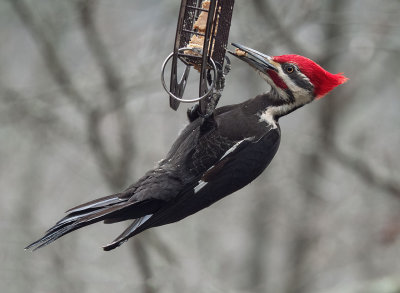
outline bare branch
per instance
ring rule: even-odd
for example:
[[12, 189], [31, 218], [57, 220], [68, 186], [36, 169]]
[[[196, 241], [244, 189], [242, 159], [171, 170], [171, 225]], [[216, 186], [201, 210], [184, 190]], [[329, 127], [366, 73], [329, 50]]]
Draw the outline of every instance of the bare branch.
[[[300, 207], [300, 211], [298, 221], [301, 225], [294, 233], [291, 252], [290, 256], [292, 269], [288, 277], [286, 293], [295, 293], [309, 292], [310, 274], [313, 271], [307, 265], [308, 258], [319, 236], [313, 228], [313, 220], [309, 218], [318, 208], [315, 196], [321, 193], [318, 177], [326, 172], [326, 168], [324, 158], [320, 156], [318, 151], [312, 151], [309, 156], [305, 157], [301, 169], [301, 180], [303, 187], [303, 201]], [[325, 101], [321, 106], [318, 118], [318, 124], [321, 128], [321, 136], [318, 137], [320, 147], [325, 150], [334, 143], [336, 127], [335, 128], [338, 111], [340, 106], [336, 99], [332, 97]], [[321, 59], [321, 66], [329, 68], [329, 64], [334, 62], [336, 56], [331, 53], [334, 47], [332, 43], [335, 38], [339, 44], [342, 40], [341, 29], [337, 23], [333, 23], [324, 27], [325, 37], [326, 35], [324, 55]], [[332, 14], [338, 14], [346, 9], [346, 5], [345, 0], [331, 0], [326, 2]], [[290, 38], [290, 35], [285, 36]]]
[[148, 231], [147, 236], [150, 239], [150, 243], [153, 247], [165, 260], [171, 264], [177, 263], [176, 262], [177, 257], [170, 246], [166, 245], [164, 240], [161, 239], [157, 233], [149, 233]]
[[295, 36], [290, 29], [289, 29], [282, 23], [281, 18], [277, 13], [270, 3], [270, 1], [262, 0], [255, 0], [253, 2], [259, 14], [263, 15], [263, 19], [264, 19], [271, 25], [272, 29], [278, 32], [277, 35], [283, 39], [291, 49], [301, 54], [308, 55], [307, 51], [301, 43], [297, 41]]
[[[109, 162], [108, 164], [114, 163], [113, 179], [112, 179], [114, 187], [119, 186], [124, 186], [128, 177], [128, 170], [132, 161], [134, 146], [133, 146], [131, 130], [132, 126], [129, 121], [127, 113], [120, 106], [125, 104], [126, 96], [126, 91], [123, 85], [122, 79], [118, 73], [111, 59], [110, 53], [101, 38], [94, 21], [94, 13], [97, 2], [93, 0], [81, 0], [76, 2], [76, 9], [79, 16], [80, 24], [89, 48], [98, 64], [103, 76], [105, 82], [106, 88], [109, 93], [109, 102], [111, 110], [119, 110], [119, 114], [117, 115], [121, 152], [117, 159], [113, 161], [107, 157], [107, 153], [104, 147], [106, 143], [101, 141], [101, 136], [99, 131], [91, 134], [97, 145], [93, 145], [94, 148], [103, 148], [103, 151], [97, 151], [99, 157], [103, 163]], [[109, 111], [105, 111], [104, 114]]]
[[[99, 128], [100, 117], [98, 112], [93, 113], [89, 127], [91, 145], [100, 163], [101, 171], [106, 178], [111, 188], [120, 188], [125, 185], [129, 177], [129, 168], [132, 161], [134, 151], [134, 147], [131, 129], [132, 127], [127, 112], [121, 105], [125, 105], [126, 95], [122, 80], [113, 64], [108, 50], [103, 42], [97, 29], [93, 18], [95, 6], [97, 3], [93, 0], [81, 0], [76, 2], [76, 7], [80, 22], [88, 47], [92, 53], [102, 73], [109, 96], [110, 109], [106, 110], [103, 114], [112, 111], [118, 110], [117, 120], [121, 151], [114, 159], [107, 153], [104, 140], [101, 135]], [[152, 271], [148, 255], [143, 243], [145, 239], [141, 239], [135, 239], [132, 241], [133, 253], [141, 272], [144, 284], [143, 288], [143, 292], [148, 293], [155, 292], [148, 280], [152, 275]], [[153, 239], [153, 243], [158, 241]], [[146, 242], [150, 242], [149, 238]], [[162, 243], [157, 244], [162, 245]]]
[[87, 44], [100, 68], [105, 82], [106, 88], [110, 94], [110, 101], [112, 105], [117, 105], [124, 102], [125, 96], [122, 83], [122, 80], [112, 62], [110, 54], [103, 41], [101, 40], [100, 35], [96, 27], [93, 16], [97, 3], [95, 0], [81, 0], [76, 2], [76, 8], [79, 15], [80, 24], [86, 40]]
[[347, 153], [340, 149], [339, 147], [331, 145], [328, 149], [330, 155], [347, 168], [351, 169], [356, 174], [364, 181], [367, 183], [377, 187], [398, 199], [400, 199], [400, 186], [399, 182], [395, 180], [382, 175], [376, 172], [372, 166], [371, 166], [364, 160], [353, 155]]
[[53, 45], [44, 32], [36, 22], [33, 13], [27, 4], [22, 0], [9, 0], [9, 1], [15, 12], [18, 16], [39, 47], [39, 51], [44, 61], [51, 76], [61, 89], [63, 93], [74, 105], [79, 111], [87, 111], [88, 105], [83, 97], [75, 87], [69, 74], [58, 55], [58, 54]]
[[146, 249], [143, 244], [143, 234], [142, 239], [137, 238], [132, 240], [131, 243], [132, 248], [135, 255], [135, 258], [140, 268], [140, 273], [142, 274], [143, 284], [143, 293], [152, 293], [156, 292], [156, 291], [149, 282], [149, 280], [152, 276], [151, 268], [150, 267], [149, 262], [149, 257]]
[[87, 118], [87, 127], [88, 141], [91, 148], [99, 165], [100, 172], [101, 172], [112, 189], [118, 184], [114, 182], [113, 170], [114, 170], [113, 166], [112, 161], [106, 151], [106, 148], [102, 139], [100, 128], [100, 123], [101, 121], [99, 111], [93, 110]]

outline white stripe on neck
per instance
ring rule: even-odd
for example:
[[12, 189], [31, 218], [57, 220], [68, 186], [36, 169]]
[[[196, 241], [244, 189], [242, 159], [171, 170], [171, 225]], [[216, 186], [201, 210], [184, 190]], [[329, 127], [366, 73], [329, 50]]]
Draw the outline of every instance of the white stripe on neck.
[[277, 124], [276, 117], [278, 117], [278, 118], [287, 114], [293, 110], [305, 104], [301, 101], [296, 101], [295, 103], [283, 104], [284, 105], [274, 106], [268, 106], [265, 110], [261, 112], [259, 122], [265, 122], [270, 125], [274, 128], [272, 129], [277, 128]]
[[260, 116], [259, 122], [266, 122], [267, 124], [272, 126], [272, 130], [273, 129], [277, 128], [277, 125], [274, 116], [275, 118], [274, 112], [275, 112], [273, 108], [276, 108], [274, 107], [267, 107], [266, 110], [261, 113]]

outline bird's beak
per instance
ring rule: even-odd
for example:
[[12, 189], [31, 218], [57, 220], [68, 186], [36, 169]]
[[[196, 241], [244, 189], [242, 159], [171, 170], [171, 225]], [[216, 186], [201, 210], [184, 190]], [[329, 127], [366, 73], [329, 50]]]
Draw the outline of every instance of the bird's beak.
[[255, 50], [239, 44], [234, 43], [230, 43], [237, 48], [235, 52], [231, 51], [228, 50], [229, 53], [244, 61], [254, 68], [262, 72], [267, 73], [268, 70], [271, 70], [278, 71], [276, 67], [274, 66], [272, 62], [273, 62], [271, 57], [265, 54], [259, 52]]

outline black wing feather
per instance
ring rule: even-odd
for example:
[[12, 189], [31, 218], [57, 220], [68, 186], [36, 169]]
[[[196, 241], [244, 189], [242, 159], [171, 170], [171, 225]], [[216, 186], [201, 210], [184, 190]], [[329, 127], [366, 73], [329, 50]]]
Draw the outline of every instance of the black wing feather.
[[[206, 172], [197, 178], [198, 180], [186, 186], [185, 190], [176, 197], [168, 202], [143, 223], [135, 227], [135, 229], [129, 228], [109, 245], [102, 247], [107, 251], [116, 248], [129, 238], [149, 228], [164, 225], [178, 221], [197, 212], [198, 211], [207, 207], [226, 196], [245, 186], [255, 179], [269, 164], [278, 150], [280, 141], [280, 130], [277, 128], [271, 130], [259, 139], [255, 140], [248, 139], [243, 141], [231, 152], [225, 156]], [[199, 192], [195, 192], [195, 187], [198, 183], [200, 179], [207, 183]]]
[[68, 211], [68, 215], [58, 222], [40, 239], [27, 247], [35, 249], [42, 247], [67, 234], [77, 229], [102, 220], [107, 224], [130, 219], [136, 219], [127, 229], [110, 244], [104, 247], [105, 250], [113, 249], [131, 237], [149, 228], [176, 222], [206, 207], [250, 183], [266, 168], [274, 156], [279, 146], [280, 138], [280, 131], [279, 127], [271, 129], [271, 125], [259, 122], [259, 117], [255, 112], [250, 115], [243, 111], [250, 111], [253, 101], [249, 100], [241, 105], [233, 105], [217, 109], [214, 116], [208, 119], [198, 118], [187, 126], [182, 132], [171, 148], [165, 159], [161, 161], [156, 168], [147, 172], [144, 176], [122, 193], [104, 197], [73, 208]]

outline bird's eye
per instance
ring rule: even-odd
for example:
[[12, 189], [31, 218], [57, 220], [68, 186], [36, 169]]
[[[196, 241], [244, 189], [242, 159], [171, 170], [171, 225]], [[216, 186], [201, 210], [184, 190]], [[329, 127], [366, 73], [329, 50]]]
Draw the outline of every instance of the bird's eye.
[[286, 72], [290, 74], [291, 73], [293, 73], [295, 69], [294, 66], [290, 65], [285, 68]]

